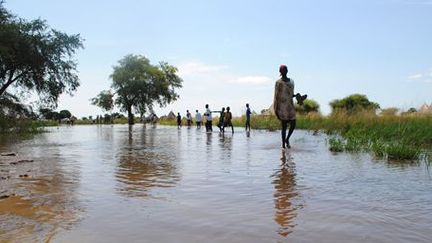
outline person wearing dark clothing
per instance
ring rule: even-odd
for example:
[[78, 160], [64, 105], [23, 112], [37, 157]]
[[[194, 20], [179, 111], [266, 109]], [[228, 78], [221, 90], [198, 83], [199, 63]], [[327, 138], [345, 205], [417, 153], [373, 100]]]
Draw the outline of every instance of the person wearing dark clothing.
[[246, 131], [250, 131], [251, 127], [250, 129], [250, 123], [251, 111], [249, 107], [249, 104], [246, 104], [246, 122], [245, 127]]
[[182, 122], [181, 119], [182, 121], [180, 113], [178, 113], [177, 118], [177, 124], [179, 129], [182, 125], [181, 122]]
[[220, 112], [220, 115], [218, 125], [217, 125], [220, 130], [220, 132], [222, 132], [224, 127], [224, 123], [225, 109], [223, 106]]

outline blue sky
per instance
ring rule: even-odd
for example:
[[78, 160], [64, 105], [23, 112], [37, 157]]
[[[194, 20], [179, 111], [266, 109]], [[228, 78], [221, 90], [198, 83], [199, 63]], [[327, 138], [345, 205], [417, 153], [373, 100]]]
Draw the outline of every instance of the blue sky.
[[118, 60], [128, 54], [143, 54], [154, 63], [165, 61], [178, 67], [180, 76], [184, 79], [183, 88], [179, 91], [180, 99], [164, 108], [155, 110], [161, 115], [171, 111], [185, 113], [185, 109], [202, 111], [206, 102], [214, 109], [229, 105], [236, 116], [244, 112], [244, 103], [250, 103], [253, 110], [258, 112], [272, 104], [274, 82], [278, 77], [279, 64], [288, 64], [289, 76], [295, 80], [297, 92], [306, 93], [320, 104], [322, 112], [326, 114], [330, 111], [328, 104], [331, 100], [355, 93], [365, 94], [383, 107], [397, 107], [405, 109], [432, 102], [432, 8], [432, 0], [322, 1], [242, 1], [170, 1], [166, 0], [152, 1], [125, 0], [121, 1], [101, 1], [7, 0], [4, 6], [21, 17], [29, 19], [40, 17], [46, 20], [51, 27], [72, 34], [80, 33], [85, 40], [85, 49], [79, 51], [77, 57], [81, 86], [73, 97], [61, 96], [58, 109], [68, 109], [78, 117], [101, 114], [100, 109], [90, 105], [89, 99], [96, 96], [98, 92], [109, 88], [111, 83], [109, 76]]

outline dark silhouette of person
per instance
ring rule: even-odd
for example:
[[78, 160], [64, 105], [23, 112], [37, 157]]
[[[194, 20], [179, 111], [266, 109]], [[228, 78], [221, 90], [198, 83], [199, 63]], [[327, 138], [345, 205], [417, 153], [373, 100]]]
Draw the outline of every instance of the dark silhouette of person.
[[178, 112], [177, 118], [177, 122], [178, 128], [181, 128], [182, 124], [182, 121], [180, 113]]
[[251, 127], [250, 129], [250, 123], [251, 111], [249, 107], [249, 104], [246, 104], [246, 120], [245, 129], [246, 131], [250, 131]]
[[223, 106], [220, 112], [220, 115], [218, 124], [217, 126], [220, 130], [220, 132], [223, 132], [224, 127], [225, 123], [224, 124], [225, 114], [225, 109]]

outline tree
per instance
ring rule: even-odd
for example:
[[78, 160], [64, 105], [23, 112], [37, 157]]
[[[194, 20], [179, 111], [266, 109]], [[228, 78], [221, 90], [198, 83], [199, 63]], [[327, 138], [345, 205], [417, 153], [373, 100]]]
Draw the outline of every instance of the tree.
[[112, 110], [114, 106], [113, 99], [113, 94], [108, 90], [109, 91], [103, 90], [105, 91], [102, 91], [95, 97], [91, 99], [91, 104], [99, 107], [103, 110], [108, 112]]
[[[113, 96], [113, 95], [110, 90], [105, 90], [103, 91], [102, 91], [95, 97], [91, 99], [91, 104], [100, 107], [103, 111], [110, 112], [111, 112], [114, 107]], [[108, 119], [108, 121], [105, 114], [105, 116], [104, 123], [108, 123], [112, 122], [112, 119]]]
[[38, 19], [28, 21], [20, 18], [8, 12], [3, 6], [3, 1], [0, 2], [0, 96], [3, 96], [12, 85], [17, 88], [23, 91], [36, 91], [40, 97], [47, 105], [56, 106], [59, 95], [64, 92], [71, 94], [76, 90], [79, 85], [79, 81], [76, 72], [76, 63], [72, 58], [75, 53], [78, 49], [83, 47], [80, 35], [68, 35], [62, 32], [50, 28], [44, 20]]
[[60, 119], [69, 118], [73, 117], [72, 116], [71, 112], [67, 110], [62, 110], [59, 112], [60, 118]]
[[4, 115], [8, 114], [7, 115], [11, 117], [23, 117], [21, 116], [28, 117], [32, 117], [33, 113], [31, 107], [23, 105], [24, 104], [20, 103], [19, 98], [11, 94], [7, 93], [3, 94], [5, 95], [0, 96], [0, 112]]
[[298, 112], [301, 114], [306, 114], [312, 112], [319, 112], [319, 105], [317, 101], [310, 99], [305, 99], [302, 106], [295, 104], [295, 108], [297, 112]]
[[341, 99], [337, 99], [330, 102], [330, 105], [332, 109], [332, 112], [343, 111], [345, 111], [351, 114], [361, 111], [371, 111], [375, 112], [376, 110], [380, 108], [379, 104], [374, 102], [369, 101], [369, 100], [366, 95], [358, 94], [353, 94]]
[[412, 107], [410, 108], [409, 108], [407, 112], [409, 113], [413, 113], [417, 112], [417, 109]]
[[139, 55], [128, 55], [119, 61], [119, 65], [114, 67], [111, 77], [113, 81], [112, 86], [117, 96], [114, 103], [119, 106], [121, 110], [127, 112], [128, 116], [128, 122], [130, 125], [134, 123], [133, 109], [142, 116], [147, 110], [151, 110], [156, 102], [159, 106], [163, 106], [176, 100], [179, 97], [175, 89], [182, 87], [182, 79], [176, 74], [178, 69], [165, 62], [160, 62], [159, 65], [152, 65], [146, 57]]

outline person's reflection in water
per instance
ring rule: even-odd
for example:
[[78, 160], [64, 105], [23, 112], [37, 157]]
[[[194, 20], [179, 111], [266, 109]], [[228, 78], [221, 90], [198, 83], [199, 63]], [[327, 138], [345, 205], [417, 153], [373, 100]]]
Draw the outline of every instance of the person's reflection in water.
[[298, 195], [298, 193], [296, 190], [296, 180], [295, 165], [290, 154], [287, 155], [285, 151], [282, 151], [281, 162], [280, 167], [273, 176], [274, 178], [273, 182], [275, 189], [274, 196], [275, 210], [275, 214], [274, 219], [280, 226], [277, 231], [280, 235], [285, 237], [292, 232], [295, 225], [294, 220], [297, 214], [296, 209], [297, 211], [298, 206], [293, 202]]
[[207, 141], [206, 142], [207, 146], [210, 146], [212, 142], [212, 134], [210, 133], [205, 134], [207, 135]]
[[222, 133], [218, 135], [220, 136], [219, 142], [220, 150], [221, 150], [220, 155], [220, 160], [224, 162], [231, 162], [232, 146], [232, 141], [233, 137], [231, 136], [226, 136]]

